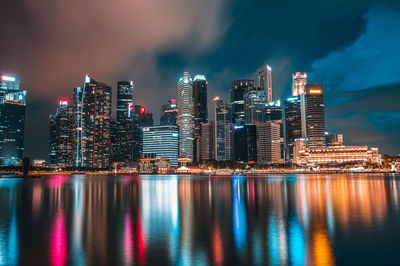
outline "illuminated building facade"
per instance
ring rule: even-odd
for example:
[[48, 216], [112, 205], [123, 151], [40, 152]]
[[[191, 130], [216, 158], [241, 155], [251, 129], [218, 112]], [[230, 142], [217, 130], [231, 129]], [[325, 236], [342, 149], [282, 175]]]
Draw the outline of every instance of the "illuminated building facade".
[[278, 121], [267, 121], [264, 123], [256, 123], [257, 131], [257, 164], [266, 164], [283, 163], [281, 145], [281, 123]]
[[284, 102], [284, 128], [285, 150], [285, 160], [288, 162], [293, 159], [293, 152], [294, 144], [296, 139], [302, 138], [302, 134], [301, 111], [301, 101], [299, 96], [295, 97], [287, 98]]
[[222, 161], [231, 160], [232, 151], [231, 144], [231, 132], [232, 126], [231, 119], [232, 121], [231, 114], [230, 104], [225, 104], [223, 100], [218, 97], [214, 97], [215, 109], [215, 134], [214, 132], [215, 140], [215, 160]]
[[96, 81], [90, 77], [86, 75], [83, 89], [77, 88], [75, 89], [74, 98], [75, 106], [74, 104], [77, 122], [77, 139], [76, 166], [79, 166], [91, 168], [105, 168], [109, 166], [110, 148], [110, 131], [111, 109], [111, 87], [105, 84]]
[[234, 139], [234, 160], [239, 162], [252, 163], [257, 162], [257, 134], [255, 125], [233, 125]]
[[160, 125], [169, 125], [176, 126], [177, 112], [177, 103], [176, 99], [170, 99], [167, 104], [162, 105], [161, 108]]
[[193, 100], [193, 82], [191, 77], [188, 72], [184, 72], [180, 78], [178, 84], [178, 109], [177, 124], [179, 127], [179, 156], [189, 156], [193, 161], [194, 128], [194, 123]]
[[[24, 131], [25, 119], [26, 97], [26, 91], [17, 91], [7, 90], [8, 93], [1, 96], [0, 101], [0, 166], [20, 165], [23, 157], [24, 149]], [[4, 75], [2, 75], [2, 80], [4, 79]]]
[[231, 109], [232, 111], [232, 122], [239, 125], [243, 125], [245, 122], [245, 117], [244, 98], [244, 94], [247, 87], [254, 87], [254, 80], [246, 79], [242, 80], [237, 80], [232, 82], [230, 86]]
[[177, 161], [179, 149], [179, 130], [177, 126], [154, 126], [150, 127], [142, 127], [143, 139], [142, 154], [155, 154], [155, 157], [169, 159], [171, 166], [176, 167], [178, 166], [178, 161]]
[[70, 105], [68, 100], [64, 99], [59, 100], [59, 107], [54, 115], [50, 115], [49, 120], [49, 144], [48, 163], [50, 166], [63, 167], [70, 167], [74, 165], [73, 151], [75, 147], [74, 146], [74, 140], [75, 120], [73, 107]]
[[294, 154], [294, 162], [299, 165], [317, 165], [340, 164], [349, 163], [360, 164], [371, 163], [375, 164], [381, 162], [381, 157], [379, 153], [377, 148], [372, 148], [370, 149], [366, 146], [342, 146], [320, 147], [307, 148], [303, 146], [302, 150], [298, 148]]
[[267, 98], [267, 102], [269, 102], [273, 101], [272, 90], [272, 71], [270, 66], [266, 64], [258, 69], [257, 71], [257, 75], [258, 87], [261, 87], [266, 93]]
[[208, 121], [207, 95], [207, 85], [208, 83], [204, 75], [196, 75], [193, 80], [193, 92], [194, 114], [194, 136], [193, 157], [194, 161], [200, 161], [201, 153], [200, 136], [201, 138], [201, 124]]
[[294, 74], [292, 74], [292, 96], [294, 97], [299, 96], [303, 94], [305, 90], [305, 86], [307, 83], [307, 73], [303, 72], [297, 72]]
[[215, 121], [213, 120], [208, 123], [206, 123], [202, 124], [201, 131], [201, 160], [204, 161], [210, 160], [214, 159], [215, 151]]
[[256, 122], [260, 122], [260, 123], [265, 121], [265, 108], [267, 101], [267, 96], [266, 92], [263, 88], [259, 87], [260, 88], [252, 87], [248, 87], [245, 89], [244, 96], [245, 119], [246, 124], [252, 124]]
[[305, 86], [304, 97], [304, 105], [305, 123], [306, 137], [309, 142], [309, 147], [316, 147], [325, 146], [325, 110], [324, 105], [323, 90], [322, 85], [318, 84], [308, 84]]

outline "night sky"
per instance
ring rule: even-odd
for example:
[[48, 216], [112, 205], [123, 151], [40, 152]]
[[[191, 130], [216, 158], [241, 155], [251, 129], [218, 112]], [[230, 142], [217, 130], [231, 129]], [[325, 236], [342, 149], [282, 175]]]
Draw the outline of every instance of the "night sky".
[[272, 67], [274, 100], [291, 95], [291, 74], [297, 71], [308, 72], [308, 83], [323, 83], [325, 91], [327, 129], [331, 132], [343, 133], [346, 145], [370, 145], [379, 147], [382, 153], [397, 155], [400, 151], [400, 1], [337, 0], [287, 1], [167, 0], [62, 0], [2, 0], [0, 23], [0, 72], [12, 73], [21, 76], [22, 88], [28, 90], [25, 143], [26, 155], [35, 158], [47, 158], [48, 115], [56, 111], [58, 98], [71, 98], [73, 87], [82, 86], [86, 72], [95, 79], [111, 85], [115, 93], [117, 80], [133, 80], [135, 84], [135, 104], [145, 105], [148, 110], [155, 113], [155, 124], [159, 123], [159, 109], [168, 99], [176, 97], [178, 76], [185, 70], [193, 74], [205, 74], [209, 82], [209, 114], [213, 114], [211, 98], [217, 95], [228, 101], [230, 82], [236, 79], [254, 78], [256, 69], [267, 62]]

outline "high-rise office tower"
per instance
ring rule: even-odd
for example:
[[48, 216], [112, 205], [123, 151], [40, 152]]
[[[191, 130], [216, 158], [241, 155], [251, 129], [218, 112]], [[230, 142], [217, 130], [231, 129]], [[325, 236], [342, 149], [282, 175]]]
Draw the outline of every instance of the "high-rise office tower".
[[276, 121], [267, 121], [264, 123], [256, 123], [257, 131], [257, 144], [258, 150], [257, 155], [258, 163], [260, 164], [283, 163], [281, 145], [281, 123]]
[[110, 121], [110, 156], [109, 163], [111, 167], [121, 162], [119, 148], [121, 144], [121, 142], [119, 139], [119, 134], [121, 131], [120, 125], [116, 120], [112, 119]]
[[282, 111], [281, 104], [280, 100], [276, 100], [278, 101], [273, 101], [266, 104], [265, 106], [264, 121], [273, 121], [282, 120]]
[[272, 93], [272, 73], [271, 68], [268, 64], [265, 65], [261, 67], [257, 70], [258, 86], [259, 87], [263, 88], [263, 90], [265, 90], [267, 97], [267, 102], [271, 102], [273, 100]]
[[206, 161], [214, 159], [215, 151], [215, 135], [214, 137], [215, 131], [215, 121], [213, 120], [208, 123], [203, 123], [201, 129], [201, 159], [202, 161]]
[[134, 162], [134, 129], [133, 131], [134, 123], [134, 119], [132, 114], [133, 108], [133, 98], [134, 86], [133, 81], [119, 81], [117, 84], [117, 119], [111, 123], [111, 127], [112, 135], [111, 137], [115, 138], [115, 142], [111, 142], [111, 159], [110, 163], [116, 163], [116, 162], [124, 164], [126, 166], [132, 166]]
[[245, 90], [244, 97], [245, 119], [246, 124], [252, 124], [256, 122], [264, 122], [265, 120], [264, 113], [265, 115], [265, 108], [267, 101], [267, 96], [266, 92], [263, 88], [247, 87]]
[[[110, 131], [111, 109], [111, 87], [105, 84], [96, 81], [87, 75], [85, 78], [83, 89], [79, 88], [75, 88], [74, 102], [76, 98], [75, 109], [76, 119], [80, 120], [77, 124], [77, 139], [76, 166], [82, 166], [92, 168], [105, 168], [109, 166], [110, 148]], [[79, 137], [79, 131], [81, 132], [81, 136]]]
[[301, 104], [300, 95], [295, 97], [287, 98], [284, 102], [284, 130], [285, 136], [284, 134], [285, 146], [285, 161], [290, 162], [293, 158], [293, 152], [295, 140], [302, 138], [302, 134], [301, 109]]
[[118, 81], [117, 86], [117, 121], [124, 122], [125, 118], [130, 116], [129, 115], [129, 108], [134, 105], [133, 104], [133, 100], [134, 86], [133, 81]]
[[146, 111], [145, 107], [138, 105], [134, 105], [131, 109], [131, 117], [133, 117], [133, 125], [134, 123], [133, 130], [133, 162], [139, 162], [141, 156], [142, 148], [142, 128], [145, 121], [144, 121], [146, 117]]
[[256, 125], [233, 125], [234, 139], [234, 158], [236, 161], [248, 163], [253, 163], [257, 162], [257, 142]]
[[193, 82], [191, 77], [188, 72], [184, 72], [180, 78], [178, 84], [178, 109], [177, 124], [179, 127], [179, 156], [187, 156], [193, 159], [193, 152], [194, 130], [194, 123], [193, 100]]
[[232, 149], [231, 144], [231, 135], [232, 123], [231, 112], [229, 104], [225, 104], [219, 97], [214, 97], [215, 107], [215, 135], [214, 133], [215, 139], [215, 160], [222, 161], [231, 160]]
[[169, 125], [176, 126], [177, 112], [177, 106], [176, 99], [170, 99], [167, 104], [162, 105], [161, 108], [160, 125]]
[[303, 72], [297, 72], [294, 74], [292, 74], [292, 96], [294, 96], [294, 97], [302, 95], [304, 92], [305, 86], [307, 83], [307, 73]]
[[155, 157], [169, 159], [171, 166], [177, 167], [178, 163], [179, 141], [179, 131], [177, 126], [154, 126], [150, 127], [142, 127], [143, 137], [143, 143], [142, 150], [143, 154], [155, 154]]
[[73, 151], [75, 147], [74, 146], [74, 134], [75, 126], [74, 111], [72, 105], [70, 105], [68, 100], [64, 99], [59, 100], [59, 105], [55, 114], [50, 116], [49, 121], [49, 147], [48, 162], [50, 166], [65, 167], [70, 167], [74, 165]]
[[232, 122], [236, 124], [241, 125], [245, 123], [245, 117], [244, 98], [244, 94], [247, 87], [254, 87], [254, 80], [246, 79], [244, 80], [237, 80], [232, 82], [230, 86], [231, 107], [232, 111]]
[[[16, 165], [20, 165], [23, 157], [24, 147], [24, 133], [26, 98], [26, 91], [21, 91], [7, 90], [7, 93], [0, 98], [0, 166]], [[2, 76], [2, 80], [4, 80], [4, 76]], [[17, 80], [16, 76], [14, 80]]]
[[194, 123], [195, 121], [194, 130], [194, 144], [193, 149], [194, 161], [200, 161], [201, 153], [200, 137], [201, 135], [201, 124], [206, 123], [208, 119], [207, 96], [207, 85], [208, 83], [204, 75], [196, 75], [193, 80], [193, 92], [194, 114]]
[[19, 92], [19, 77], [15, 76], [16, 75], [11, 75], [3, 73], [0, 73], [0, 103], [5, 94]]
[[308, 140], [309, 147], [316, 147], [325, 146], [325, 113], [324, 108], [323, 89], [322, 85], [318, 84], [308, 84], [305, 86], [304, 99], [305, 125], [306, 131], [306, 136]]

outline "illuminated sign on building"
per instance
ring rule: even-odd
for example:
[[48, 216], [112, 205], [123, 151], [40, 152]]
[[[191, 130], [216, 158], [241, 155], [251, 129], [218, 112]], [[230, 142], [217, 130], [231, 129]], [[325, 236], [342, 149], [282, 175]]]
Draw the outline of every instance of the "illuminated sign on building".
[[314, 89], [310, 89], [309, 92], [311, 94], [321, 94], [322, 92], [322, 90]]
[[15, 77], [3, 75], [1, 78], [3, 81], [14, 81], [17, 79]]

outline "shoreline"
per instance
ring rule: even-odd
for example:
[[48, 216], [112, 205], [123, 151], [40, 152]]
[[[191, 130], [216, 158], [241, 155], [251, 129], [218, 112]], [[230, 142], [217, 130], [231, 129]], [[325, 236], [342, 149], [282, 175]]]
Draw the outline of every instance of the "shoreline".
[[[356, 175], [365, 174], [384, 174], [399, 175], [399, 172], [387, 171], [358, 171], [336, 170], [322, 170], [318, 171], [276, 171], [256, 172], [242, 173], [222, 174], [192, 173], [177, 173], [173, 172], [169, 173], [131, 173], [97, 172], [33, 172], [29, 173], [27, 178], [39, 178], [43, 176], [58, 175], [93, 175], [132, 176], [149, 175], [166, 176], [170, 175], [187, 176], [193, 176], [216, 177], [214, 178], [223, 177], [239, 176], [248, 177], [262, 177], [266, 175], [310, 175], [333, 174], [358, 174]], [[6, 172], [0, 173], [0, 179], [11, 178], [23, 178], [22, 173], [18, 172]]]

